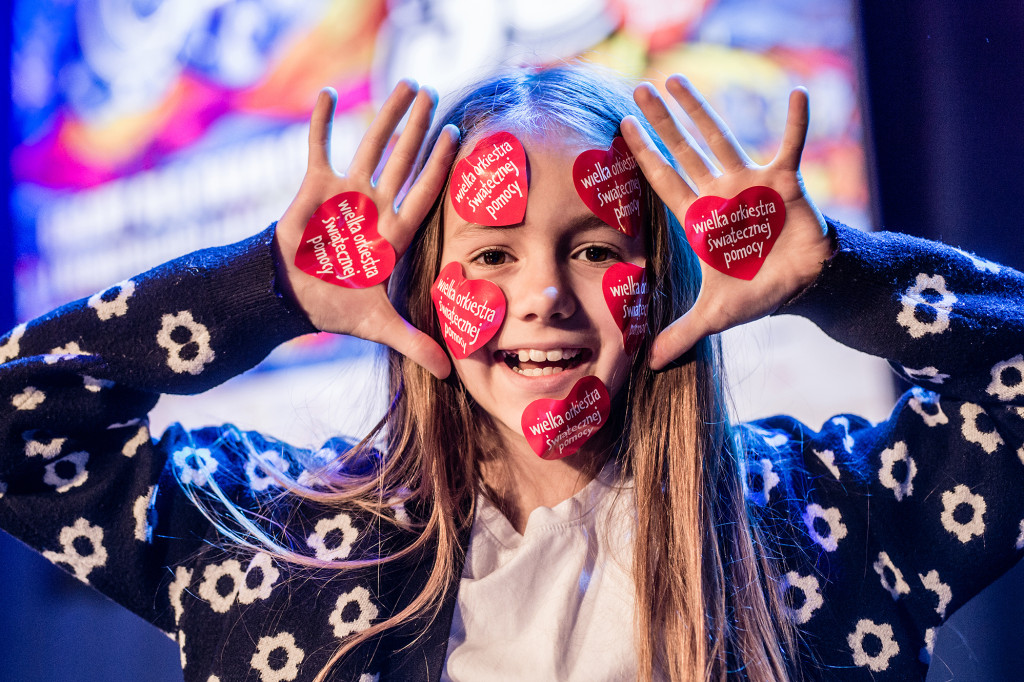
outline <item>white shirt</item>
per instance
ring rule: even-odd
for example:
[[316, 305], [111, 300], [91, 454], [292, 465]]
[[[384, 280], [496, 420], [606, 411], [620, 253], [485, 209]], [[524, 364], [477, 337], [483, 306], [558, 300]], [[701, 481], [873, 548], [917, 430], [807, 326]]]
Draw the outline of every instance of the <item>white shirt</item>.
[[441, 679], [446, 682], [501, 680], [635, 680], [634, 610], [635, 598], [631, 567], [633, 537], [635, 530], [635, 495], [631, 484], [615, 484], [614, 467], [608, 466], [580, 492], [552, 508], [542, 507], [532, 510], [522, 536], [493, 504], [480, 495], [451, 629], [447, 660]]

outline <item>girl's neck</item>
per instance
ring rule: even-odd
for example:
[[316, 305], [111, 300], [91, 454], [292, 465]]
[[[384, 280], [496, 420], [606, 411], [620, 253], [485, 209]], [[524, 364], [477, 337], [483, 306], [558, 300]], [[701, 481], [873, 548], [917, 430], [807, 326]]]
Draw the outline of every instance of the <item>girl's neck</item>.
[[520, 434], [501, 433], [502, 446], [494, 451], [495, 455], [480, 462], [479, 473], [484, 490], [518, 533], [524, 534], [528, 519], [533, 510], [540, 507], [554, 507], [583, 489], [599, 472], [607, 459], [610, 450], [598, 442], [592, 447], [585, 447], [573, 455], [559, 460], [543, 460], [535, 454]]

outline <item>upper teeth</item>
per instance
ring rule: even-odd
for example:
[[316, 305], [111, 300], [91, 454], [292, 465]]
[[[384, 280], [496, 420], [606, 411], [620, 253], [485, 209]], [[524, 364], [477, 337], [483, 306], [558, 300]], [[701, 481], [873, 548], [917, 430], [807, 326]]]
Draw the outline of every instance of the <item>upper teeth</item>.
[[574, 358], [580, 352], [580, 348], [567, 348], [565, 349], [557, 349], [546, 351], [535, 349], [519, 349], [515, 351], [508, 351], [509, 354], [518, 354], [519, 362], [534, 361], [532, 362], [555, 361]]

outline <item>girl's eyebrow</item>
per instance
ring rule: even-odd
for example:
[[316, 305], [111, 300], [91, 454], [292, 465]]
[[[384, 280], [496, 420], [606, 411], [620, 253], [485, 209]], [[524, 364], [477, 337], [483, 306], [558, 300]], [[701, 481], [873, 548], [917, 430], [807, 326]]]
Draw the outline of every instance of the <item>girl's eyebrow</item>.
[[[481, 237], [492, 234], [494, 230], [514, 230], [522, 226], [522, 223], [503, 226], [487, 226], [463, 221], [456, 225], [451, 236], [452, 241]], [[570, 221], [567, 227], [573, 231], [580, 231], [606, 228], [614, 233], [619, 231], [608, 225], [594, 214], [590, 214], [578, 216]]]
[[493, 233], [494, 230], [512, 230], [522, 226], [522, 223], [504, 226], [487, 226], [463, 221], [456, 225], [451, 236], [452, 241], [482, 237]]

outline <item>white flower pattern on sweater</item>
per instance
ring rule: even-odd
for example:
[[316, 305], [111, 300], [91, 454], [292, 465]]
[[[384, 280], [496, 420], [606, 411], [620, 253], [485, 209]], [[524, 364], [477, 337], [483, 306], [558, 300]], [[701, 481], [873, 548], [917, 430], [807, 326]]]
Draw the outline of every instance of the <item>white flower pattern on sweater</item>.
[[[315, 455], [227, 426], [188, 432], [176, 425], [154, 441], [145, 418], [161, 392], [197, 393], [248, 369], [283, 341], [314, 330], [305, 318], [273, 291], [272, 230], [238, 244], [192, 254], [12, 330], [0, 342], [0, 431], [8, 448], [0, 459], [0, 526], [39, 550], [43, 556], [155, 624], [180, 644], [185, 680], [313, 680], [341, 641], [403, 608], [423, 585], [433, 557], [419, 556], [368, 570], [320, 571], [291, 567], [263, 552], [226, 545], [217, 527], [195, 509], [192, 498], [222, 493], [250, 513], [246, 518], [274, 534], [289, 522], [281, 540], [298, 552], [322, 559], [360, 560], [403, 546], [416, 530], [380, 532], [380, 522], [359, 512], [300, 503], [266, 506], [281, 495], [272, 468], [315, 485]], [[755, 449], [742, 462], [753, 515], [779, 536], [781, 589], [792, 620], [807, 634], [794, 656], [810, 676], [841, 680], [923, 680], [938, 628], [950, 614], [1019, 559], [1024, 544], [1024, 355], [1024, 319], [1005, 316], [1024, 313], [1024, 278], [1017, 272], [932, 244], [896, 235], [866, 235], [838, 226], [839, 250], [816, 283], [782, 311], [805, 315], [842, 343], [889, 359], [897, 372], [916, 384], [881, 425], [840, 414], [815, 431], [787, 416], [747, 425]], [[437, 680], [443, 665], [454, 605], [453, 591], [422, 638], [414, 627], [373, 637], [333, 669], [337, 680]], [[422, 515], [396, 492], [395, 514], [411, 529]], [[327, 457], [348, 446], [337, 441], [321, 448]], [[633, 622], [606, 624], [628, 634]]]

